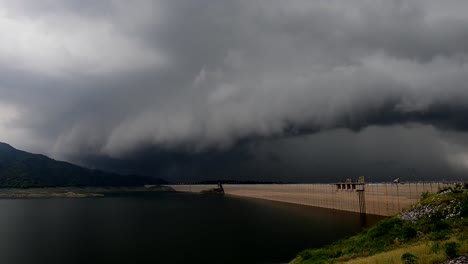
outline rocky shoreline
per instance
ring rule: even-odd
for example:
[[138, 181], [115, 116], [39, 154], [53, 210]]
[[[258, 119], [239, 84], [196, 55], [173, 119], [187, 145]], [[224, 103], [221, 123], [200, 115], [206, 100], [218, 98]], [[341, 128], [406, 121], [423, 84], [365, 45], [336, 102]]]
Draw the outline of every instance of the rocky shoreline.
[[445, 264], [464, 264], [468, 263], [468, 253], [467, 255], [461, 256], [446, 262], [443, 263]]

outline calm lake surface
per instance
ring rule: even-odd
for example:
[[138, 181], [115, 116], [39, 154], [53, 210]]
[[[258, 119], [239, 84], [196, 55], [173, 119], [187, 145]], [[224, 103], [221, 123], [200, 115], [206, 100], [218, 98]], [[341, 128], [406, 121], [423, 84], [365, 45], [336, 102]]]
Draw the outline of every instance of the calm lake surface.
[[[360, 218], [358, 214], [244, 198], [209, 196], [179, 193], [153, 193], [151, 194], [128, 194], [107, 196], [103, 198], [68, 199], [16, 199], [0, 200], [0, 263], [14, 264], [19, 263], [199, 263], [281, 263], [290, 261], [299, 252], [304, 249], [323, 245], [358, 232], [362, 229]], [[373, 223], [378, 219], [370, 218], [367, 223]]]

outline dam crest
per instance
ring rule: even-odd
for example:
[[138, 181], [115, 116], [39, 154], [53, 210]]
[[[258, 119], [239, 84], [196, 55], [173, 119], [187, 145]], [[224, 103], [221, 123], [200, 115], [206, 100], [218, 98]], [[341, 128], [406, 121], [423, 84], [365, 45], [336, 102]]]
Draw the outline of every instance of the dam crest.
[[[351, 182], [347, 182], [324, 184], [224, 184], [224, 194], [230, 195], [276, 201], [345, 211], [384, 216], [389, 216], [394, 215], [410, 207], [420, 201], [421, 195], [426, 192], [431, 193], [437, 192], [441, 188], [455, 185], [452, 183], [430, 182], [394, 183], [367, 183]], [[205, 190], [211, 189], [217, 187], [214, 185], [170, 185], [177, 191], [199, 193]]]

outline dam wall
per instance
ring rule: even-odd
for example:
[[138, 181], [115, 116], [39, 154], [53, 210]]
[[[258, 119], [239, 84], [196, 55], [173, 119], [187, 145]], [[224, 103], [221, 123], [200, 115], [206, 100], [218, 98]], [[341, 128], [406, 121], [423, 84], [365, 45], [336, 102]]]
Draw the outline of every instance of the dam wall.
[[[387, 216], [394, 215], [415, 204], [419, 201], [423, 192], [435, 192], [440, 188], [453, 185], [453, 184], [433, 182], [422, 182], [420, 183], [403, 183], [398, 184], [386, 183], [369, 183], [365, 184], [362, 194], [355, 190], [338, 190], [336, 184], [227, 184], [223, 185], [226, 194], [231, 195], [254, 198], [318, 207], [376, 215]], [[216, 185], [170, 185], [177, 191], [198, 193], [201, 191], [216, 187]]]

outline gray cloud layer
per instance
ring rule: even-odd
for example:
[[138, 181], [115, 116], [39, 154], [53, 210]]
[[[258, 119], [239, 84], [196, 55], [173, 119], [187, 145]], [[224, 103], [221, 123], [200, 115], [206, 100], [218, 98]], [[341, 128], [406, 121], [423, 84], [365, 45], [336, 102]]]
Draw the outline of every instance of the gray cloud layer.
[[[359, 140], [365, 147], [349, 152], [351, 162], [356, 161], [354, 153], [362, 151], [389, 161], [385, 154], [390, 146], [376, 144], [374, 139], [387, 140], [390, 132], [408, 135], [420, 144], [411, 147], [423, 149], [429, 144], [438, 147], [428, 148], [433, 155], [427, 160], [438, 164], [438, 170], [467, 168], [468, 90], [468, 2], [452, 0], [442, 2], [425, 0], [401, 1], [241, 1], [200, 0], [196, 1], [49, 1], [0, 1], [0, 114], [0, 140], [12, 142], [29, 149], [50, 153], [57, 157], [78, 160], [91, 156], [126, 159], [148, 148], [199, 155], [214, 150], [225, 153], [244, 140], [270, 138], [274, 142], [255, 144], [252, 167], [256, 168], [266, 147], [282, 161], [305, 155], [319, 144], [316, 140], [326, 134], [329, 147]], [[294, 137], [320, 131], [320, 135], [308, 136], [303, 150], [291, 143], [289, 151], [284, 142], [302, 140]], [[345, 162], [334, 149], [324, 164]], [[325, 173], [323, 169], [307, 167], [302, 174]], [[342, 128], [361, 132], [357, 134], [340, 132]], [[383, 125], [397, 126], [388, 129], [372, 128]], [[283, 168], [301, 168], [294, 162]], [[269, 164], [260, 168], [272, 168], [274, 163], [271, 158]], [[402, 135], [396, 142], [404, 149]], [[405, 160], [417, 159], [418, 154], [414, 153]], [[424, 125], [402, 126], [407, 123]]]

